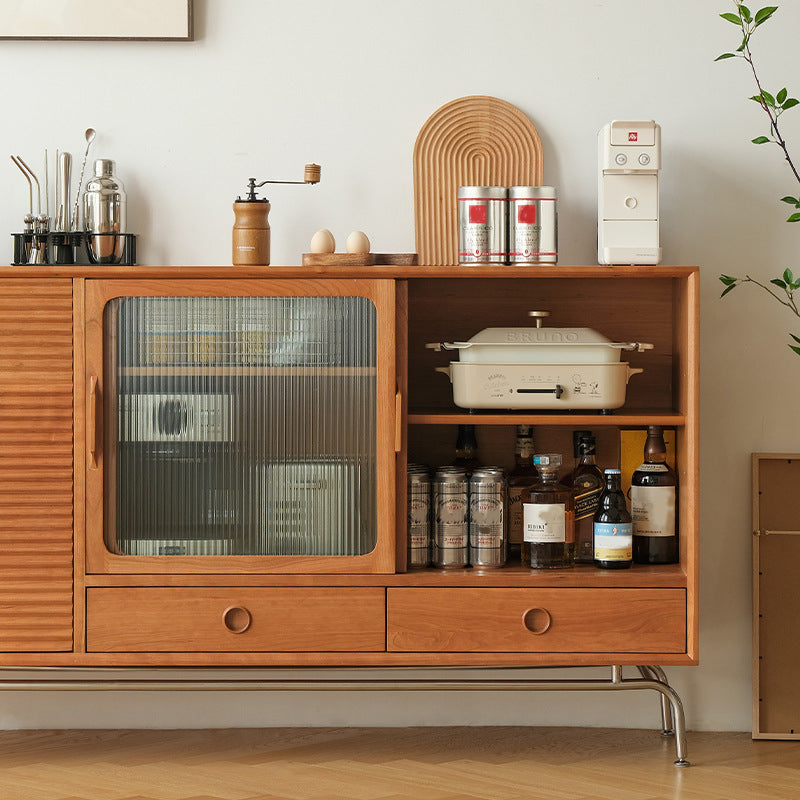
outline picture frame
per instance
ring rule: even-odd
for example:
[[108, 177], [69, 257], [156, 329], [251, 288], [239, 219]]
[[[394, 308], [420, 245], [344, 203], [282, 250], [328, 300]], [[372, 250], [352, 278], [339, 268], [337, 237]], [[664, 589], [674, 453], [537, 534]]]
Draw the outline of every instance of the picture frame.
[[69, 0], [4, 0], [0, 5], [0, 40], [150, 40], [193, 41], [193, 4], [191, 0]]

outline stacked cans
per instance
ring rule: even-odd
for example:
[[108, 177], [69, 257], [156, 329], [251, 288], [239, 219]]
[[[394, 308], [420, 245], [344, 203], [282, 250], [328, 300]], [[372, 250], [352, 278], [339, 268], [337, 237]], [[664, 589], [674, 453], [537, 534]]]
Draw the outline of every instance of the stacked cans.
[[510, 188], [493, 186], [462, 186], [458, 190], [459, 248], [459, 263], [518, 264], [557, 264], [557, 213], [555, 188], [544, 186], [515, 186]]
[[438, 468], [431, 481], [426, 466], [411, 464], [408, 469], [408, 568], [424, 567], [429, 563], [440, 569], [464, 568], [470, 565], [483, 568], [499, 567], [505, 564], [507, 553], [507, 483], [503, 470], [497, 466], [477, 469], [469, 477], [466, 471], [458, 467], [448, 466]]

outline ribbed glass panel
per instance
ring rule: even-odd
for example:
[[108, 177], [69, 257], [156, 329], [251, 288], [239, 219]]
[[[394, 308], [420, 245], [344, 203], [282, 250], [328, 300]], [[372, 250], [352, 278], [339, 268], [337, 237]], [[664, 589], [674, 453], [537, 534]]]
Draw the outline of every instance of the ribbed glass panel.
[[132, 555], [360, 555], [371, 551], [376, 545], [376, 308], [370, 300], [359, 297], [129, 297], [111, 300], [104, 313], [107, 387], [106, 396], [106, 541], [111, 551]]

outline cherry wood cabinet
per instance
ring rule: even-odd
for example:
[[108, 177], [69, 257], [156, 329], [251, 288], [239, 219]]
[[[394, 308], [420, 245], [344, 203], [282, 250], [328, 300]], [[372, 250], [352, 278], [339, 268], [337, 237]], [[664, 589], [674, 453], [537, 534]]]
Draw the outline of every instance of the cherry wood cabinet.
[[[274, 267], [264, 268], [166, 267], [70, 267], [0, 268], [0, 432], [0, 604], [0, 665], [102, 666], [435, 665], [505, 666], [542, 665], [692, 664], [698, 661], [698, 512], [698, 272], [696, 267]], [[254, 295], [268, 286], [286, 293], [357, 293], [370, 286], [380, 310], [378, 417], [379, 547], [369, 557], [340, 569], [313, 558], [296, 557], [287, 562], [247, 557], [123, 556], [109, 549], [103, 534], [103, 433], [102, 306], [109, 298], [125, 295]], [[619, 431], [655, 423], [674, 429], [680, 489], [680, 564], [607, 571], [585, 566], [534, 572], [517, 564], [492, 571], [405, 570], [406, 462], [437, 464], [452, 461], [457, 425], [475, 424], [483, 462], [512, 466], [515, 424], [533, 424], [537, 450], [571, 453], [571, 430], [591, 427], [598, 439], [598, 462], [609, 467], [619, 458]], [[615, 340], [652, 342], [654, 349], [629, 358], [645, 372], [630, 379], [626, 404], [614, 413], [468, 412], [453, 405], [450, 382], [435, 369], [446, 364], [446, 355], [424, 348], [427, 342], [467, 339], [484, 327], [527, 325], [529, 310], [549, 310], [552, 327], [588, 326]]]

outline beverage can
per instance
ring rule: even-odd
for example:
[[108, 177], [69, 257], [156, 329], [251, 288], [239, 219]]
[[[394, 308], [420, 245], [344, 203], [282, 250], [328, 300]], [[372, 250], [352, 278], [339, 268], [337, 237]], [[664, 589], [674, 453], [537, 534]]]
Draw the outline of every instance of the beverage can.
[[486, 568], [503, 566], [506, 562], [507, 550], [507, 483], [503, 470], [498, 467], [486, 467], [474, 471], [470, 479], [469, 492], [469, 558], [472, 566]]
[[508, 191], [508, 238], [509, 264], [557, 264], [557, 220], [556, 191], [554, 187], [546, 186], [513, 186]]
[[419, 464], [407, 464], [407, 538], [408, 556], [407, 565], [409, 569], [422, 568], [428, 566], [430, 553], [431, 507], [431, 485], [429, 473], [427, 466]]
[[457, 196], [459, 227], [459, 264], [475, 263], [505, 264], [507, 259], [507, 191], [505, 187], [491, 186], [463, 186], [458, 188]]
[[434, 519], [434, 527], [432, 541], [432, 562], [434, 566], [443, 569], [468, 567], [468, 479], [465, 471], [456, 467], [440, 467], [435, 474], [432, 486], [432, 500]]

